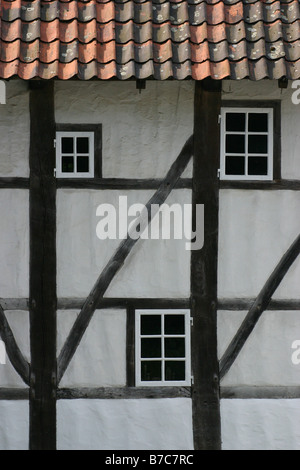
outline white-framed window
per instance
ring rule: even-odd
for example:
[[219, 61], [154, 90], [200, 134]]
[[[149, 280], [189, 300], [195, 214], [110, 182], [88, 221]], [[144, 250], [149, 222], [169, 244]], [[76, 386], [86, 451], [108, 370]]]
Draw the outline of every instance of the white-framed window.
[[94, 178], [94, 132], [78, 131], [58, 131], [56, 134], [56, 177], [61, 178]]
[[221, 147], [220, 178], [223, 180], [247, 180], [251, 181], [264, 180], [273, 180], [273, 129], [274, 125], [273, 108], [261, 108], [223, 107], [221, 110]]
[[157, 310], [137, 310], [135, 319], [136, 325], [135, 332], [136, 386], [170, 386], [191, 385], [191, 367], [190, 334], [191, 323], [190, 311], [185, 309]]

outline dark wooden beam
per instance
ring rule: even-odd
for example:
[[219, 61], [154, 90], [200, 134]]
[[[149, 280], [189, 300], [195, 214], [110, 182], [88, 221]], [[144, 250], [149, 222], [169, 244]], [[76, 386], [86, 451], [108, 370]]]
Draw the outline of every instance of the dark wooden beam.
[[210, 87], [208, 83], [195, 82], [194, 133], [193, 203], [193, 214], [197, 204], [205, 204], [205, 223], [204, 230], [205, 236], [204, 247], [200, 250], [191, 252], [191, 308], [194, 323], [192, 329], [192, 371], [194, 378], [194, 383], [192, 387], [192, 397], [194, 444], [195, 450], [217, 450], [221, 448], [220, 406], [219, 397], [219, 378], [217, 348], [217, 277], [219, 188], [218, 173], [220, 156], [219, 145], [219, 132], [218, 117], [220, 113], [221, 99], [221, 82], [213, 82]]
[[20, 376], [23, 380], [26, 385], [29, 385], [30, 377], [30, 366], [25, 359], [18, 346], [15, 340], [13, 333], [7, 320], [3, 309], [0, 304], [0, 336], [5, 344], [7, 354], [11, 363], [16, 371]]
[[220, 361], [220, 377], [223, 378], [231, 367], [257, 323], [262, 314], [267, 308], [271, 300], [272, 296], [285, 276], [291, 266], [300, 254], [300, 234], [291, 246], [283, 256], [273, 272], [265, 284], [252, 306]]
[[30, 134], [30, 296], [29, 300], [30, 316], [31, 364], [30, 397], [30, 450], [54, 450], [56, 446], [56, 183], [54, 178], [55, 156], [54, 145], [55, 131], [54, 108], [54, 83], [50, 81], [46, 82], [39, 81], [30, 83], [30, 117], [31, 121]]
[[[190, 308], [190, 299], [179, 299], [157, 298], [101, 298], [97, 305], [97, 309], [107, 309], [111, 308], [130, 309], [165, 309], [174, 308], [181, 309]], [[80, 310], [83, 306], [86, 299], [82, 298], [73, 299], [69, 298], [58, 298], [58, 310], [78, 309]]]
[[[96, 178], [92, 179], [84, 178], [59, 178], [57, 181], [57, 188], [87, 189], [108, 190], [114, 189], [118, 190], [119, 189], [125, 190], [130, 189], [139, 189], [143, 190], [148, 189], [158, 189], [162, 182], [162, 179], [137, 179], [115, 178]], [[192, 185], [192, 179], [188, 178], [183, 178], [178, 180], [175, 186], [176, 189], [191, 189]]]
[[29, 189], [29, 178], [15, 177], [0, 177], [0, 189]]
[[[91, 319], [99, 303], [103, 297], [107, 289], [117, 272], [120, 270], [129, 254], [139, 239], [128, 236], [120, 245], [103, 270], [86, 300], [82, 308], [58, 357], [58, 384], [61, 379], [72, 358]], [[148, 223], [150, 223], [153, 214], [151, 210], [152, 204], [158, 207], [165, 202], [187, 165], [191, 158], [193, 150], [193, 136], [191, 136], [185, 144], [179, 155], [173, 164], [159, 188], [148, 202], [144, 210], [147, 211]]]
[[135, 387], [135, 309], [132, 307], [127, 308], [126, 331], [126, 381], [128, 387]]
[[63, 388], [58, 390], [57, 395], [57, 399], [144, 399], [179, 398], [190, 398], [191, 394], [191, 391], [189, 387], [103, 387], [99, 388], [76, 388], [72, 389], [68, 388]]
[[[238, 311], [249, 310], [255, 302], [255, 298], [247, 298], [243, 299], [219, 299], [218, 304], [218, 310]], [[300, 300], [296, 299], [283, 300], [279, 299], [272, 299], [266, 309], [268, 311], [300, 311]]]
[[300, 180], [285, 180], [263, 181], [231, 181], [222, 180], [220, 183], [220, 189], [246, 190], [256, 190], [273, 191], [277, 190], [278, 191], [283, 190], [296, 191], [300, 191]]
[[300, 399], [300, 386], [235, 386], [231, 387], [225, 386], [227, 387], [221, 387], [221, 398], [224, 399]]
[[29, 398], [29, 388], [0, 388], [0, 400], [28, 400]]

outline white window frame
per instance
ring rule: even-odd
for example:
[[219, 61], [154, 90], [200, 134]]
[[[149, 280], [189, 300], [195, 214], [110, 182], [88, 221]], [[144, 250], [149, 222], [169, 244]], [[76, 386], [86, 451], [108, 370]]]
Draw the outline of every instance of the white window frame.
[[[136, 310], [135, 321], [135, 376], [136, 386], [190, 386], [192, 378], [191, 371], [191, 321], [190, 310], [184, 309], [144, 309], [142, 310]], [[185, 338], [185, 358], [164, 358], [164, 338]], [[141, 362], [144, 360], [161, 361], [162, 373], [162, 380], [158, 381], [142, 381], [141, 376]], [[160, 358], [141, 358], [141, 338], [161, 338], [162, 353]], [[174, 334], [168, 335], [164, 334], [164, 315], [178, 315], [184, 315], [185, 321], [185, 333], [178, 335]], [[157, 335], [141, 335], [141, 315], [157, 315], [161, 316], [161, 334]], [[164, 376], [165, 372], [164, 364], [166, 360], [185, 362], [185, 380], [167, 381]]]
[[[56, 178], [94, 178], [94, 132], [80, 131], [56, 131]], [[73, 154], [62, 154], [62, 138], [69, 137], [75, 138], [80, 137], [89, 137], [89, 153], [77, 153], [75, 148]], [[74, 156], [74, 172], [62, 172], [62, 156]], [[88, 156], [89, 160], [89, 172], [77, 172], [77, 156]]]
[[[220, 136], [221, 140], [220, 145], [220, 152], [221, 156], [220, 161], [220, 180], [265, 181], [273, 181], [273, 162], [274, 158], [273, 151], [274, 127], [274, 117], [273, 108], [240, 107], [221, 107], [221, 123]], [[245, 175], [226, 175], [226, 156], [234, 156], [235, 154], [226, 153], [226, 113], [246, 113], [246, 127], [245, 131], [228, 131], [228, 134], [233, 135], [245, 135]], [[268, 154], [248, 154], [248, 135], [268, 135]], [[268, 113], [268, 132], [248, 132], [248, 117], [249, 113]], [[249, 156], [253, 157], [257, 156], [268, 157], [268, 175], [248, 175], [248, 160]]]

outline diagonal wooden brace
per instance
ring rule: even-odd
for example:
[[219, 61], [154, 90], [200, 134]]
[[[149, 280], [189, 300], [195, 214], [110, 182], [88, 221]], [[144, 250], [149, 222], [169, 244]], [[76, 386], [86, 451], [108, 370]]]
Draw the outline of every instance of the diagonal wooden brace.
[[[116, 274], [123, 265], [126, 259], [139, 238], [134, 239], [129, 236], [122, 241], [115, 253], [109, 261], [99, 277], [84, 304], [59, 355], [57, 365], [57, 379], [59, 384], [79, 344], [100, 301]], [[149, 208], [153, 205], [161, 206], [165, 201], [185, 169], [193, 154], [193, 134], [187, 141], [159, 187], [153, 196], [148, 202], [146, 206], [148, 213], [148, 223], [150, 223], [152, 214]]]
[[267, 281], [255, 301], [223, 356], [220, 361], [220, 378], [223, 378], [229, 370], [243, 347], [258, 321], [263, 312], [267, 309], [273, 295], [291, 266], [300, 254], [300, 234], [296, 239], [284, 255]]
[[0, 335], [5, 345], [7, 354], [11, 363], [16, 371], [25, 383], [27, 385], [29, 385], [30, 379], [30, 366], [25, 359], [20, 350], [17, 344], [2, 307], [0, 304]]

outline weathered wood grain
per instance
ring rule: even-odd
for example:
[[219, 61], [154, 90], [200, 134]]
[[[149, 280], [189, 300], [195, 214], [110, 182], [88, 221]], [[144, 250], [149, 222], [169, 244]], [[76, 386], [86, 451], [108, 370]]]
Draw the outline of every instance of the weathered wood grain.
[[194, 378], [192, 389], [193, 425], [194, 441], [195, 450], [217, 450], [221, 448], [221, 435], [218, 362], [217, 349], [217, 281], [219, 186], [218, 174], [220, 153], [218, 117], [220, 113], [221, 101], [221, 82], [209, 80], [195, 83], [194, 130], [193, 206], [194, 212], [197, 204], [204, 204], [205, 208], [204, 237], [204, 247], [200, 250], [191, 252], [191, 311], [193, 318], [192, 336], [191, 337], [192, 371]]

